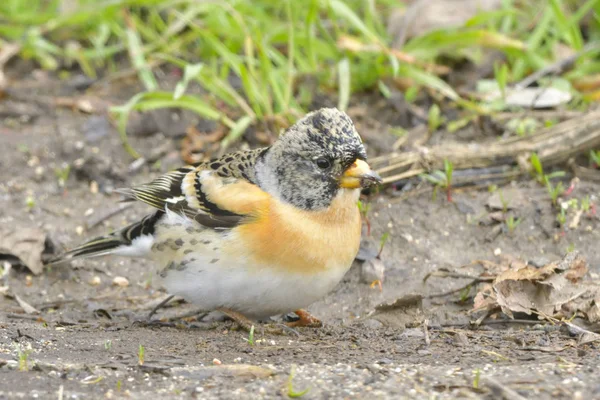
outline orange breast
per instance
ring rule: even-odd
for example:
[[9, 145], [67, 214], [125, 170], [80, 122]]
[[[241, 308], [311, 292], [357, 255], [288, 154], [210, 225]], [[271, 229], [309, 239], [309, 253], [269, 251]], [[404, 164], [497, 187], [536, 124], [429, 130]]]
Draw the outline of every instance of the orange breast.
[[361, 229], [360, 215], [357, 205], [357, 191], [342, 191], [334, 200], [327, 210], [314, 212], [299, 210], [291, 206], [272, 199], [258, 212], [253, 220], [234, 229], [241, 239], [246, 254], [254, 259], [257, 266], [286, 269], [294, 272], [312, 274], [330, 268], [349, 268], [359, 248]]

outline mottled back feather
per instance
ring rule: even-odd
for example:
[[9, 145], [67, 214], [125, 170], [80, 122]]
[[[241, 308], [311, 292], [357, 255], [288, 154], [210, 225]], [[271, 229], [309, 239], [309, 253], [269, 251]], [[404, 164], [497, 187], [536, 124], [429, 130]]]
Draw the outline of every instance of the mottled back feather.
[[[117, 191], [125, 196], [125, 201], [138, 200], [160, 210], [168, 210], [194, 220], [207, 227], [216, 228], [227, 228], [235, 226], [242, 220], [243, 216], [222, 208], [214, 202], [210, 200], [202, 186], [201, 174], [206, 171], [226, 180], [234, 180], [239, 179], [255, 184], [255, 175], [254, 168], [256, 160], [268, 149], [264, 148], [255, 150], [241, 151], [227, 154], [217, 159], [191, 166], [183, 167], [163, 175], [149, 183], [127, 189], [121, 189]], [[182, 188], [184, 181], [193, 182], [193, 199], [189, 198]]]

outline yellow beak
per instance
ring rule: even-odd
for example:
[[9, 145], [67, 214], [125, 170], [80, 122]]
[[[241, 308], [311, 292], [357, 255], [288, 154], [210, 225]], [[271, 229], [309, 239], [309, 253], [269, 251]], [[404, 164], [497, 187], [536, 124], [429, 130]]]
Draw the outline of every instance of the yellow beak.
[[374, 171], [370, 167], [365, 161], [357, 159], [345, 172], [340, 179], [340, 187], [351, 189], [364, 188], [372, 185], [381, 183], [382, 181], [381, 177]]

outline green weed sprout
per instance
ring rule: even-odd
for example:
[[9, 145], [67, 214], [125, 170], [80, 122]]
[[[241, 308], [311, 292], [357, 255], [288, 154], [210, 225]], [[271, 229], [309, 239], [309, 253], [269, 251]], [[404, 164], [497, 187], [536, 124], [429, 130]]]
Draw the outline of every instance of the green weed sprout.
[[441, 110], [437, 104], [433, 104], [430, 108], [428, 114], [428, 126], [429, 132], [435, 132], [444, 122], [444, 118], [441, 114]]
[[255, 332], [255, 327], [253, 324], [250, 329], [249, 334], [247, 341], [250, 346], [254, 346], [255, 344], [254, 334]]
[[434, 185], [434, 189], [432, 197], [434, 201], [437, 197], [437, 190], [441, 188], [446, 190], [446, 197], [448, 202], [452, 202], [452, 185], [453, 165], [449, 160], [444, 160], [444, 171], [437, 170], [432, 172], [431, 174], [421, 174], [422, 178], [428, 181]]
[[510, 234], [511, 233], [512, 234], [515, 230], [517, 226], [521, 223], [522, 219], [520, 218], [516, 218], [515, 220], [515, 217], [511, 215], [505, 220], [506, 226]]
[[295, 375], [295, 365], [291, 366], [290, 374], [288, 378], [287, 389], [287, 393], [288, 397], [293, 398], [297, 398], [301, 397], [307, 393], [310, 389], [311, 388], [307, 388], [302, 391], [295, 391], [293, 387], [293, 379]]
[[144, 346], [140, 344], [139, 346], [138, 353], [138, 363], [139, 365], [143, 365], [145, 360], [145, 350]]

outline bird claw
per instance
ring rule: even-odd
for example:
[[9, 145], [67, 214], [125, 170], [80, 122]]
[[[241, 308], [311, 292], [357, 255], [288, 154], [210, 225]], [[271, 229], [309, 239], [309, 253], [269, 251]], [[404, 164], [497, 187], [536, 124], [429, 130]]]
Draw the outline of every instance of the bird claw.
[[296, 321], [285, 323], [289, 327], [302, 327], [319, 328], [323, 326], [323, 323], [317, 318], [313, 316], [305, 310], [300, 309], [293, 312], [300, 318]]

